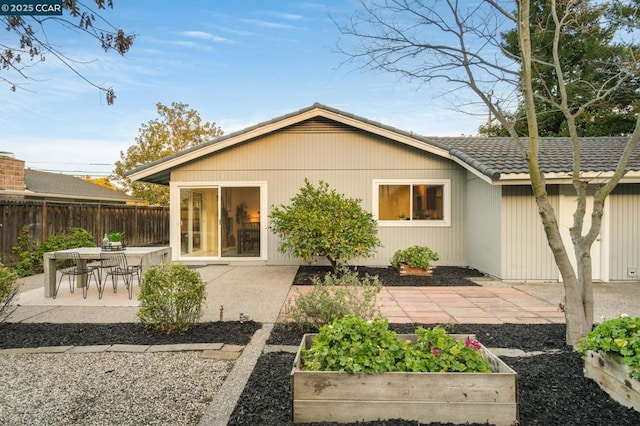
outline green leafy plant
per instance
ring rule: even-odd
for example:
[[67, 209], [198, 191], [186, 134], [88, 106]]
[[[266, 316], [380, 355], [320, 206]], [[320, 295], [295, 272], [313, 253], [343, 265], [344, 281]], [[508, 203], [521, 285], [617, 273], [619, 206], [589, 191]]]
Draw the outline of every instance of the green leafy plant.
[[617, 355], [622, 357], [622, 362], [630, 368], [631, 376], [640, 380], [640, 317], [630, 317], [626, 315], [619, 315], [618, 317], [604, 321], [599, 324], [590, 332], [584, 338], [580, 339], [576, 348], [577, 352], [584, 356], [587, 351], [596, 351], [604, 353], [606, 355]]
[[185, 331], [201, 317], [203, 304], [206, 298], [205, 285], [199, 273], [180, 264], [162, 264], [149, 269], [144, 275], [139, 295], [140, 307], [137, 315], [141, 322], [157, 330], [171, 333]]
[[109, 233], [108, 236], [109, 241], [114, 242], [122, 242], [125, 234], [122, 232], [111, 232], [113, 233]]
[[18, 276], [13, 270], [0, 263], [0, 324], [2, 324], [9, 315], [15, 310], [15, 306], [12, 305], [12, 301], [18, 293], [18, 288], [16, 284]]
[[28, 226], [24, 226], [18, 238], [17, 245], [12, 248], [12, 253], [19, 259], [14, 268], [15, 272], [21, 277], [32, 275], [43, 272], [43, 253], [81, 247], [94, 247], [95, 245], [93, 236], [89, 232], [82, 228], [75, 227], [62, 234], [50, 236], [43, 244], [37, 245], [30, 235]]
[[360, 199], [350, 199], [330, 188], [326, 182], [320, 181], [316, 188], [306, 178], [305, 183], [296, 196], [291, 199], [291, 204], [273, 207], [269, 215], [270, 221], [270, 228], [279, 238], [278, 250], [282, 253], [290, 255], [311, 263], [316, 257], [326, 257], [336, 272], [339, 265], [348, 263], [350, 259], [361, 257], [366, 258], [372, 256], [380, 245], [377, 235], [377, 225], [371, 213], [362, 209]]
[[394, 254], [391, 260], [391, 265], [395, 268], [399, 268], [401, 264], [405, 264], [410, 267], [427, 269], [431, 266], [431, 262], [439, 260], [439, 255], [434, 251], [428, 247], [424, 246], [419, 246], [415, 245], [403, 250], [397, 250]]
[[301, 355], [305, 369], [313, 371], [341, 371], [349, 373], [381, 373], [389, 371], [396, 371], [396, 366], [403, 357], [403, 344], [397, 338], [395, 333], [388, 329], [388, 321], [379, 318], [369, 321], [353, 315], [348, 315], [320, 328], [319, 332], [316, 336], [310, 349], [303, 349]]
[[380, 318], [368, 321], [352, 315], [348, 315], [322, 327], [313, 342], [311, 348], [302, 350], [301, 355], [305, 369], [313, 371], [338, 371], [350, 373], [380, 373], [398, 371], [425, 372], [491, 372], [489, 363], [484, 357], [479, 343], [474, 340], [456, 340], [441, 327], [430, 329], [419, 327], [416, 331], [417, 338], [415, 344], [410, 341], [401, 342], [393, 331], [388, 329], [388, 321]]
[[298, 294], [295, 300], [288, 302], [286, 313], [287, 320], [302, 329], [311, 329], [316, 330], [323, 325], [351, 314], [369, 320], [380, 316], [380, 311], [375, 299], [382, 286], [377, 276], [369, 276], [359, 277], [358, 272], [342, 265], [336, 273], [327, 273], [323, 280], [316, 277], [312, 278], [313, 287], [311, 291], [302, 294]]

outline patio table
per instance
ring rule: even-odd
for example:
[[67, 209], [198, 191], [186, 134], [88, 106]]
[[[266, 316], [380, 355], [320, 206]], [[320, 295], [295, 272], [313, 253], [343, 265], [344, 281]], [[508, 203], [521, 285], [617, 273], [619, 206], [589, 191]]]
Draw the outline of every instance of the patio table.
[[[75, 252], [79, 253], [81, 267], [85, 267], [88, 260], [99, 260], [103, 254], [115, 253], [114, 252], [104, 251], [99, 247], [83, 247], [44, 253], [43, 261], [44, 269], [44, 285], [45, 297], [52, 297], [55, 291], [56, 279], [56, 272], [55, 253], [64, 253]], [[122, 251], [126, 256], [128, 261], [134, 261], [141, 262], [142, 268], [141, 275], [151, 266], [151, 260], [155, 257], [160, 257], [163, 263], [170, 262], [171, 258], [170, 247], [165, 246], [163, 247], [127, 247]], [[86, 285], [86, 277], [80, 276], [77, 285], [80, 289]]]

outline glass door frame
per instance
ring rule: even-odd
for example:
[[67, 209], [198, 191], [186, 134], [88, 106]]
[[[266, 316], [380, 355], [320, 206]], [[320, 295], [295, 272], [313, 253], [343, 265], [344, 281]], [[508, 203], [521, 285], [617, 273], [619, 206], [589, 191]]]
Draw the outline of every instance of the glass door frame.
[[[214, 181], [210, 182], [170, 182], [170, 243], [172, 255], [172, 259], [178, 261], [191, 261], [195, 262], [208, 261], [236, 261], [240, 262], [245, 261], [267, 260], [267, 237], [268, 233], [266, 228], [268, 207], [267, 198], [267, 183], [264, 181]], [[259, 221], [262, 225], [260, 231], [260, 241], [259, 256], [251, 257], [240, 257], [222, 256], [222, 221], [221, 219], [222, 189], [231, 187], [258, 187], [260, 191], [260, 202]], [[218, 204], [217, 206], [219, 219], [217, 224], [218, 248], [218, 256], [205, 256], [201, 257], [183, 256], [181, 252], [181, 228], [180, 224], [181, 216], [181, 196], [180, 191], [184, 189], [213, 189], [218, 188]]]

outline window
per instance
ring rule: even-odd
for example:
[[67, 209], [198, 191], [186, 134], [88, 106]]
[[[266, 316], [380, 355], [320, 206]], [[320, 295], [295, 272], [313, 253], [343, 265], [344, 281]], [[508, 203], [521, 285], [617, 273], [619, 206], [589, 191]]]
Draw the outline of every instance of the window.
[[449, 196], [450, 180], [410, 181], [381, 181], [374, 181], [374, 214], [381, 224], [410, 225], [449, 225]]

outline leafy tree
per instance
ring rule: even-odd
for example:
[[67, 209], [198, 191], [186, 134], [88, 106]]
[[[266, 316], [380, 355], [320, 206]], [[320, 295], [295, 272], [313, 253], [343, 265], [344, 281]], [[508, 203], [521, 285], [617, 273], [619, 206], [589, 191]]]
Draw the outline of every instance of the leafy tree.
[[108, 177], [97, 177], [85, 176], [83, 179], [87, 181], [106, 188], [114, 190], [118, 190], [118, 188], [111, 183]]
[[[616, 75], [616, 63], [624, 62], [629, 48], [615, 40], [616, 35], [625, 24], [621, 19], [602, 19], [605, 12], [614, 18], [619, 18], [622, 14], [621, 10], [606, 4], [591, 6], [588, 0], [580, 0], [557, 3], [558, 14], [572, 17], [572, 22], [563, 23], [558, 27], [552, 18], [553, 3], [542, 0], [536, 0], [531, 3], [532, 52], [535, 59], [532, 64], [532, 81], [538, 120], [538, 131], [540, 136], [569, 136], [569, 130], [562, 112], [545, 99], [551, 99], [560, 104], [560, 93], [553, 63], [553, 41], [556, 31], [562, 49], [558, 51], [558, 59], [567, 77], [564, 83], [570, 99], [569, 109], [575, 111], [585, 99], [593, 98], [603, 88], [615, 88], [610, 95], [594, 104], [587, 106], [582, 114], [576, 118], [576, 130], [580, 136], [609, 136], [629, 134], [633, 130], [640, 105], [636, 96], [640, 88], [640, 80], [634, 78], [624, 85], [618, 85], [611, 77]], [[515, 28], [503, 34], [502, 48], [515, 57], [519, 57], [519, 45], [518, 32]], [[522, 100], [511, 119], [515, 121], [516, 132], [521, 135], [528, 135], [525, 105]], [[490, 136], [509, 136], [508, 131], [498, 123], [492, 123], [481, 127], [480, 133]], [[638, 45], [632, 45], [633, 50], [638, 51]]]
[[[632, 38], [640, 20], [628, 18], [637, 15], [637, 0], [611, 0], [611, 5], [626, 14], [613, 13], [601, 7], [602, 2], [574, 0], [547, 2], [552, 33], [536, 30], [536, 2], [531, 0], [506, 1], [486, 0], [470, 4], [456, 0], [429, 1], [415, 0], [360, 1], [360, 9], [341, 30], [348, 40], [354, 38], [359, 42], [342, 51], [366, 69], [395, 73], [426, 85], [436, 82], [447, 85], [450, 95], [454, 93], [467, 101], [466, 94], [470, 94], [487, 107], [519, 149], [528, 166], [532, 188], [547, 240], [563, 280], [568, 343], [574, 345], [591, 330], [593, 322], [593, 302], [591, 246], [600, 232], [605, 199], [624, 175], [630, 157], [640, 138], [640, 116], [636, 117], [635, 124], [614, 172], [610, 178], [603, 177], [593, 197], [590, 229], [584, 229], [589, 181], [582, 177], [578, 122], [590, 108], [602, 102], [609, 102], [616, 94], [637, 86], [640, 71], [633, 43], [625, 43], [623, 32], [616, 32], [619, 49], [614, 56], [605, 56], [597, 72], [610, 73], [605, 81], [592, 81], [593, 91], [573, 90], [575, 67], [563, 55], [568, 34], [594, 39], [594, 47], [601, 38], [591, 31], [581, 32], [582, 13], [595, 14], [603, 20], [621, 16], [625, 18], [621, 25]], [[572, 181], [576, 194], [576, 207], [570, 232], [578, 267], [574, 270], [559, 231], [558, 223], [538, 160], [540, 129], [539, 120], [547, 110], [560, 111], [572, 142]], [[517, 123], [508, 107], [521, 100], [525, 112], [528, 140], [523, 140], [515, 127]], [[517, 51], [511, 53], [503, 48], [500, 34], [509, 25], [517, 28]], [[549, 69], [549, 75], [548, 90], [537, 91], [539, 72]], [[536, 47], [541, 46], [540, 37], [547, 37], [549, 53], [541, 54]]]
[[269, 215], [271, 221], [270, 228], [280, 238], [278, 250], [282, 253], [301, 258], [304, 262], [309, 262], [316, 257], [326, 257], [331, 264], [335, 273], [340, 265], [346, 264], [348, 260], [359, 257], [371, 257], [380, 243], [377, 237], [377, 225], [371, 213], [362, 209], [359, 199], [350, 199], [330, 188], [327, 182], [320, 181], [318, 187], [313, 186], [306, 178], [304, 184], [296, 196], [291, 199], [291, 204], [274, 207]]
[[212, 122], [203, 122], [198, 112], [189, 108], [188, 104], [172, 102], [170, 107], [160, 103], [156, 104], [158, 114], [161, 118], [151, 120], [140, 127], [139, 134], [136, 138], [136, 144], [129, 147], [126, 153], [121, 151], [120, 156], [121, 160], [116, 162], [112, 179], [133, 196], [146, 201], [152, 205], [168, 205], [169, 201], [168, 188], [158, 185], [140, 182], [133, 182], [123, 175], [126, 171], [211, 140], [222, 135], [223, 131]]
[[[76, 0], [64, 0], [62, 4], [63, 13], [71, 16], [57, 15], [38, 16], [34, 15], [1, 16], [0, 20], [4, 25], [5, 30], [15, 38], [13, 43], [6, 41], [0, 41], [0, 69], [6, 72], [4, 76], [0, 76], [0, 80], [8, 83], [12, 91], [16, 91], [20, 86], [16, 79], [20, 78], [29, 79], [29, 69], [40, 62], [44, 62], [47, 57], [53, 57], [88, 83], [105, 93], [107, 104], [112, 105], [116, 97], [113, 88], [101, 86], [89, 80], [74, 67], [74, 59], [66, 55], [47, 35], [48, 30], [56, 25], [95, 38], [106, 52], [113, 50], [122, 55], [128, 52], [134, 41], [135, 35], [126, 33], [121, 29], [116, 28], [100, 15], [84, 4]], [[95, 4], [100, 11], [113, 7], [113, 0], [94, 0]], [[16, 78], [6, 76], [8, 74], [13, 74]]]

